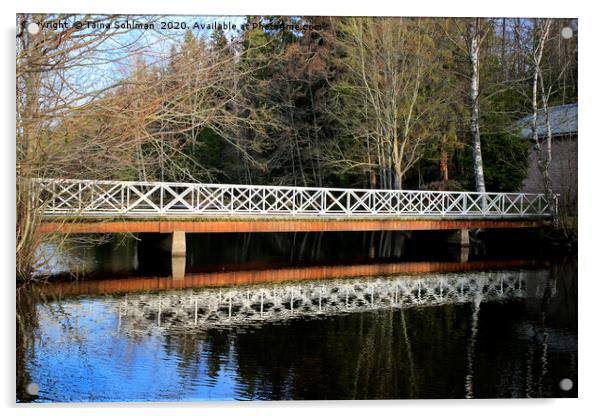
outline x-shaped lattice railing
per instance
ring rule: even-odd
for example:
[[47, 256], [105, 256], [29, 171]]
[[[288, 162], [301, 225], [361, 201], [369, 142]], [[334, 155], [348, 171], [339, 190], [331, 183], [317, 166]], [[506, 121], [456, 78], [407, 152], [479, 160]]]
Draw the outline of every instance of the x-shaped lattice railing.
[[[350, 189], [268, 186], [184, 183], [50, 179], [31, 179], [33, 193], [47, 215], [91, 216], [96, 215], [189, 215], [218, 214], [238, 215], [253, 214], [328, 216], [424, 216], [455, 217], [519, 217], [548, 216], [550, 203], [543, 194], [452, 192], [429, 191]], [[554, 208], [557, 204], [556, 198], [551, 203]]]

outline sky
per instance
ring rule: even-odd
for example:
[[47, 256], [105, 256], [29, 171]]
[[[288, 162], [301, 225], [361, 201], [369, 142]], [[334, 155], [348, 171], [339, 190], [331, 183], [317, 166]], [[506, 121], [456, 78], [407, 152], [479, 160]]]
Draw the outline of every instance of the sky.
[[[130, 75], [135, 60], [141, 60], [149, 64], [160, 64], [167, 59], [173, 46], [179, 44], [189, 29], [198, 38], [209, 38], [218, 24], [225, 25], [225, 35], [230, 39], [236, 36], [245, 20], [244, 16], [180, 16], [176, 15], [162, 16], [157, 15], [137, 16], [129, 15], [114, 21], [108, 33], [117, 33], [106, 39], [94, 53], [82, 61], [83, 67], [79, 66], [68, 72], [67, 76], [74, 90], [78, 89], [77, 93], [87, 90], [93, 91], [116, 83]], [[53, 31], [59, 33], [80, 26], [78, 33], [84, 35], [101, 32], [108, 29], [101, 27], [94, 27], [92, 23], [105, 20], [99, 15], [78, 15], [62, 18], [58, 15], [51, 15], [53, 19], [45, 19], [49, 27], [41, 27], [35, 36], [43, 36], [44, 32]], [[33, 17], [29, 17], [28, 22], [39, 22]], [[135, 26], [148, 24], [146, 29]]]

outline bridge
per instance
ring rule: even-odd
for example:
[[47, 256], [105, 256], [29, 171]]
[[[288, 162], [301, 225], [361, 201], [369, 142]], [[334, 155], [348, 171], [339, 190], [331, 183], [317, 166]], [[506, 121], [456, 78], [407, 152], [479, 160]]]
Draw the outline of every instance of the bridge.
[[185, 255], [185, 233], [332, 231], [433, 230], [457, 230], [455, 239], [462, 245], [468, 245], [468, 230], [488, 228], [531, 228], [544, 226], [549, 220], [549, 205], [557, 206], [556, 201], [547, 201], [544, 194], [512, 193], [491, 193], [298, 187], [158, 182], [57, 179], [32, 179], [32, 192], [43, 211], [44, 220], [39, 232], [81, 233], [172, 233], [173, 255]]

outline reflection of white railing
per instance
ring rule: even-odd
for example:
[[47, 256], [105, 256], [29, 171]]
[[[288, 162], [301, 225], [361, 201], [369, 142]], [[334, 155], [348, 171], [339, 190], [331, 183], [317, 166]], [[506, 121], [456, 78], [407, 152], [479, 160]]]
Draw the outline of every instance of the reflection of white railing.
[[548, 204], [543, 194], [509, 193], [488, 193], [392, 190], [347, 189], [270, 186], [177, 183], [49, 179], [34, 179], [32, 183], [39, 202], [44, 205], [46, 215], [179, 215], [224, 214], [237, 215], [262, 214], [292, 216], [390, 216], [489, 217], [511, 217], [548, 216]]
[[[401, 277], [346, 279], [285, 284], [259, 285], [214, 289], [207, 289], [126, 295], [114, 305], [120, 328], [127, 332], [146, 331], [151, 327], [172, 328], [176, 330], [203, 329], [214, 327], [257, 325], [267, 322], [283, 321], [303, 317], [334, 315], [387, 308], [404, 308], [466, 303], [476, 301], [485, 302], [526, 297], [528, 280], [520, 271], [500, 271], [454, 274], [441, 274], [423, 278]], [[536, 272], [529, 272], [530, 277], [536, 278]]]

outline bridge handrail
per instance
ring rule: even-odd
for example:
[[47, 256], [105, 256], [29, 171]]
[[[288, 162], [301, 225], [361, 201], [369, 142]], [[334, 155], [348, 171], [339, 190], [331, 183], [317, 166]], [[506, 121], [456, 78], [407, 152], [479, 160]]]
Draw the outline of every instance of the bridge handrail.
[[489, 192], [481, 193], [474, 191], [450, 191], [412, 190], [406, 189], [402, 190], [390, 189], [349, 188], [325, 187], [290, 186], [278, 185], [259, 185], [237, 184], [216, 184], [200, 182], [172, 182], [150, 181], [132, 181], [126, 180], [122, 181], [114, 180], [67, 179], [43, 178], [35, 178], [31, 181], [38, 182], [43, 182], [50, 181], [60, 183], [88, 183], [112, 185], [121, 184], [129, 184], [133, 185], [146, 186], [150, 185], [155, 186], [160, 185], [183, 186], [205, 186], [225, 188], [229, 188], [233, 187], [240, 188], [255, 188], [278, 189], [286, 190], [291, 189], [317, 191], [359, 191], [364, 192], [368, 191], [398, 193], [424, 193], [445, 194], [506, 195], [545, 196], [541, 193], [505, 192]]
[[122, 215], [159, 214], [273, 214], [339, 216], [459, 216], [477, 217], [506, 216], [510, 217], [537, 216], [547, 217], [549, 213], [548, 203], [544, 194], [532, 193], [472, 192], [339, 188], [297, 187], [266, 185], [244, 185], [142, 181], [128, 181], [36, 178], [31, 180], [38, 203], [45, 204], [45, 214], [101, 215], [114, 214]]

